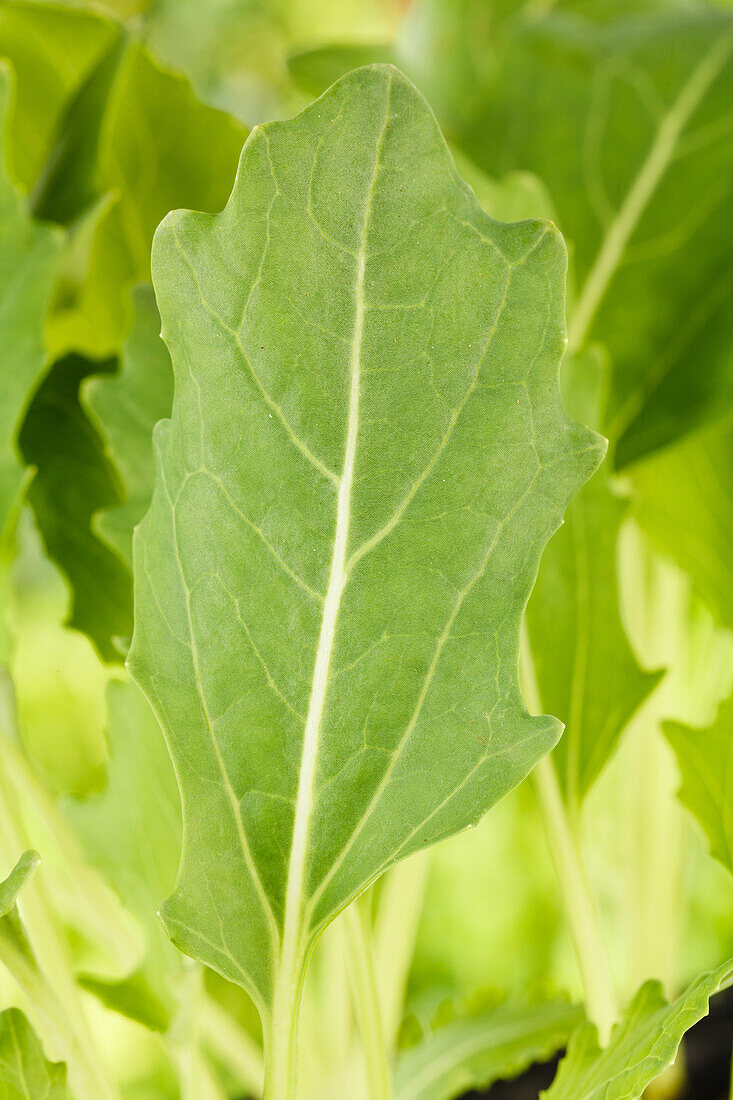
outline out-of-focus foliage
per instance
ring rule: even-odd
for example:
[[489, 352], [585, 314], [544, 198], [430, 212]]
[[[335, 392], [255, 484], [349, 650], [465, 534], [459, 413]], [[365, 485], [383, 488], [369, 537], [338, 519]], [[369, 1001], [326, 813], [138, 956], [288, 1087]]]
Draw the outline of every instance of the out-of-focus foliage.
[[0, 1014], [0, 1082], [5, 1100], [69, 1100], [65, 1064], [51, 1063], [45, 1058], [41, 1044], [23, 1013], [17, 1009], [9, 1009]]
[[7, 165], [8, 115], [13, 93], [11, 72], [7, 65], [0, 63], [0, 343], [2, 347], [3, 369], [0, 375], [0, 539], [7, 536], [6, 527], [16, 509], [24, 477], [17, 451], [17, 436], [33, 390], [38, 385], [47, 361], [43, 340], [44, 325], [61, 243], [61, 233], [34, 220], [29, 211], [25, 200], [12, 181]]
[[670, 723], [665, 726], [665, 733], [676, 753], [682, 774], [681, 800], [700, 821], [708, 838], [712, 854], [733, 873], [733, 822], [731, 813], [733, 773], [731, 762], [733, 755], [733, 699], [729, 699], [721, 707], [714, 723], [706, 729], [701, 730]]
[[[621, 617], [616, 570], [619, 531], [628, 507], [610, 483], [606, 469], [599, 471], [569, 507], [564, 524], [548, 546], [528, 608], [527, 624], [542, 705], [565, 721], [566, 732], [553, 753], [565, 797], [575, 813], [614, 750], [630, 718], [654, 686], [657, 677], [641, 671], [628, 643]], [[564, 393], [567, 407], [581, 421], [597, 425], [601, 422], [602, 393], [607, 366], [599, 354], [588, 352], [567, 356], [563, 366]]]
[[698, 593], [710, 608], [718, 622], [733, 630], [733, 565], [730, 518], [733, 513], [733, 430], [729, 416], [697, 431], [632, 467], [631, 478], [635, 517], [662, 552], [672, 557], [689, 574]]
[[400, 1057], [395, 1071], [395, 1089], [397, 1100], [451, 1100], [473, 1088], [487, 1088], [497, 1080], [511, 1080], [534, 1062], [549, 1059], [562, 1047], [582, 1020], [582, 1014], [576, 1006], [558, 1001], [533, 1006], [527, 1003], [462, 1006], [442, 1019]]
[[586, 1022], [574, 1034], [553, 1086], [541, 1095], [551, 1100], [637, 1100], [666, 1067], [672, 1064], [682, 1037], [686, 1031], [706, 1013], [710, 996], [730, 983], [733, 972], [733, 963], [727, 962], [717, 970], [700, 978], [671, 1003], [666, 1003], [659, 983], [649, 982], [641, 988], [615, 1028], [610, 1042], [604, 1050], [600, 1048], [592, 1025]]
[[160, 321], [152, 289], [140, 285], [133, 294], [135, 315], [133, 326], [120, 354], [119, 369], [115, 374], [94, 376], [83, 384], [81, 397], [82, 403], [103, 442], [105, 456], [116, 475], [122, 498], [122, 503], [98, 512], [92, 519], [92, 526], [99, 537], [118, 553], [128, 567], [132, 569], [132, 531], [149, 506], [153, 488], [153, 457], [152, 434], [155, 423], [170, 413], [173, 385], [169, 353], [160, 336]]

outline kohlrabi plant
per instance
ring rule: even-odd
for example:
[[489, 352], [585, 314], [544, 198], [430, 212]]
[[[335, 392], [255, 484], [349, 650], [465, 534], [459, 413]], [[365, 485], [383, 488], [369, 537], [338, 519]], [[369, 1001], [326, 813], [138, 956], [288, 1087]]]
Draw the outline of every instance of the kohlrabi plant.
[[733, 980], [733, 568], [733, 221], [733, 15], [723, 3], [435, 0], [328, 3], [293, 0], [82, 4], [3, 0], [0, 24], [0, 1100], [455, 1100], [502, 1082], [502, 1095], [567, 1100], [718, 1100], [733, 1093], [713, 1068], [730, 1061], [730, 1036], [721, 1034], [699, 1077], [695, 1025]]

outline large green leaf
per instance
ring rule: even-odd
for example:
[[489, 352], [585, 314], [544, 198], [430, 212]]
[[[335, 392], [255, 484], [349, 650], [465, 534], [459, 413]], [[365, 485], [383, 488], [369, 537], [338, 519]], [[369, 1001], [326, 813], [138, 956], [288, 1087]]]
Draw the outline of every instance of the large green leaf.
[[649, 981], [642, 986], [615, 1027], [608, 1045], [603, 1051], [599, 1046], [594, 1025], [584, 1023], [571, 1039], [566, 1057], [551, 1088], [541, 1095], [549, 1100], [639, 1100], [647, 1086], [673, 1063], [680, 1042], [686, 1031], [707, 1014], [709, 997], [733, 980], [733, 960], [698, 979], [674, 1001], [667, 1004], [659, 982]]
[[682, 785], [679, 792], [680, 799], [699, 821], [708, 838], [712, 854], [733, 873], [733, 696], [720, 706], [714, 723], [708, 729], [693, 729], [678, 723], [664, 723], [664, 731], [676, 754], [682, 776]]
[[[542, 706], [560, 717], [567, 727], [554, 753], [560, 781], [569, 805], [577, 809], [614, 750], [623, 729], [660, 677], [641, 671], [634, 657], [620, 617], [617, 571], [617, 546], [620, 527], [627, 513], [627, 502], [616, 495], [603, 469], [570, 502], [562, 528], [554, 535], [543, 556], [538, 578], [528, 606], [527, 623]], [[563, 365], [563, 391], [569, 411], [587, 423], [599, 423], [604, 365], [599, 355], [587, 354], [567, 357]]]
[[536, 1005], [506, 1002], [484, 1011], [461, 1015], [430, 1032], [422, 1041], [402, 1054], [398, 1060], [395, 1072], [395, 1089], [397, 1100], [452, 1100], [473, 1088], [487, 1088], [495, 1081], [509, 1079], [518, 1075], [534, 1062], [547, 1060], [566, 1044], [571, 1034], [583, 1019], [582, 1009], [559, 1000]]
[[118, 373], [89, 378], [82, 386], [82, 402], [104, 443], [106, 457], [116, 472], [124, 497], [123, 503], [114, 508], [102, 511], [94, 517], [94, 527], [99, 536], [113, 548], [128, 565], [132, 568], [132, 534], [134, 526], [142, 518], [149, 505], [154, 485], [154, 465], [152, 434], [155, 423], [170, 414], [173, 384], [170, 356], [160, 336], [160, 320], [151, 287], [139, 286], [133, 294], [135, 317], [133, 328], [122, 350]]
[[17, 451], [17, 434], [26, 408], [46, 364], [44, 341], [44, 324], [60, 247], [60, 233], [35, 222], [28, 213], [25, 201], [9, 177], [6, 166], [6, 124], [12, 89], [10, 70], [5, 64], [0, 64], [0, 345], [2, 349], [2, 369], [0, 373], [0, 536], [16, 507], [24, 475]]
[[733, 523], [733, 422], [728, 418], [694, 433], [634, 466], [630, 471], [635, 517], [652, 539], [657, 549], [670, 556], [689, 574], [696, 590], [721, 625], [733, 630], [733, 556], [731, 552], [731, 531]]
[[567, 500], [600, 462], [602, 442], [563, 413], [556, 376], [563, 347], [564, 248], [553, 227], [535, 221], [507, 227], [488, 219], [457, 175], [430, 110], [397, 71], [377, 66], [350, 74], [295, 120], [257, 128], [245, 146], [234, 192], [222, 215], [175, 212], [158, 229], [153, 277], [177, 383], [172, 417], [155, 432], [159, 463], [154, 501], [135, 538], [136, 624], [130, 664], [166, 729], [183, 794], [184, 842], [180, 880], [161, 913], [174, 942], [249, 990], [267, 1018], [293, 1002], [313, 940], [339, 910], [394, 861], [470, 824], [525, 776], [558, 737], [557, 721], [526, 714], [517, 679], [519, 625], [542, 547], [560, 521]]
[[46, 1059], [40, 1042], [24, 1014], [19, 1009], [11, 1008], [0, 1014], [0, 1094], [4, 1100], [68, 1100], [69, 1096], [66, 1080], [66, 1066], [62, 1063], [51, 1063]]

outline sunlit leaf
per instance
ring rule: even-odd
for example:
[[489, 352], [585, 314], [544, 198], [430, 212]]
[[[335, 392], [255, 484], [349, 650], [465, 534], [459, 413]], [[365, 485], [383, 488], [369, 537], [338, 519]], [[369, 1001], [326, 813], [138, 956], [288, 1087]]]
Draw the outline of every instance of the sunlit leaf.
[[170, 1005], [164, 1003], [152, 987], [143, 971], [137, 971], [128, 977], [118, 980], [106, 980], [90, 974], [80, 974], [77, 979], [81, 987], [95, 996], [110, 1009], [142, 1025], [152, 1031], [165, 1032], [169, 1028], [171, 1021]]
[[0, 884], [0, 919], [11, 913], [16, 903], [18, 895], [37, 869], [40, 859], [37, 853], [33, 851], [26, 851], [20, 858], [10, 873]]

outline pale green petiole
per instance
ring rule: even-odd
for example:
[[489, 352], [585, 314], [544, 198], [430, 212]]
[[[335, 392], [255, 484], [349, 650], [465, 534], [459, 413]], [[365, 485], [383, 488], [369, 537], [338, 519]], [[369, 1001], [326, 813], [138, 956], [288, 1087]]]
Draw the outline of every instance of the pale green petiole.
[[[532, 780], [543, 820], [585, 994], [587, 1015], [597, 1027], [601, 1046], [606, 1044], [618, 1014], [616, 997], [612, 982], [596, 904], [587, 875], [576, 830], [571, 825], [551, 756], [546, 756], [536, 766], [532, 774]], [[534, 714], [543, 713], [528, 636], [526, 630], [522, 634], [520, 674], [527, 705]]]
[[377, 981], [371, 930], [363, 899], [356, 899], [344, 913], [349, 946], [349, 961], [356, 1011], [362, 1035], [366, 1064], [370, 1100], [391, 1100], [392, 1094], [391, 1077]]

